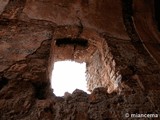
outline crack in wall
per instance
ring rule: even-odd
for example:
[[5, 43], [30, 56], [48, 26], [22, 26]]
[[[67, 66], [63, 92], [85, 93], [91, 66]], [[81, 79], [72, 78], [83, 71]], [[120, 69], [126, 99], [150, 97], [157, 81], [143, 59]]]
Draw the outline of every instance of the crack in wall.
[[131, 39], [131, 41], [134, 46], [140, 54], [144, 54], [145, 52], [145, 55], [149, 55], [149, 54], [144, 47], [143, 40], [142, 42], [138, 35], [135, 29], [133, 21], [133, 0], [122, 0], [122, 8], [123, 16], [124, 24], [126, 28], [126, 33], [127, 31], [128, 35]]
[[84, 27], [80, 17], [77, 17], [77, 18], [79, 21], [79, 31], [77, 35], [77, 38], [80, 37], [80, 36], [83, 32]]

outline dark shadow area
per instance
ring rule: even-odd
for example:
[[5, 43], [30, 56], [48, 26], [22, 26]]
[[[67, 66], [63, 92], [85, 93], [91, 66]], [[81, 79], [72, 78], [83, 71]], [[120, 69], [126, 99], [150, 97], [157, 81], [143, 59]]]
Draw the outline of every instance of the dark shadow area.
[[160, 31], [160, 0], [154, 0], [154, 4], [155, 12], [155, 18], [158, 30]]
[[32, 83], [34, 87], [35, 91], [35, 98], [40, 99], [38, 100], [42, 100], [46, 98], [46, 90], [48, 86], [48, 84], [43, 82], [38, 82], [40, 83], [36, 82], [38, 83]]
[[61, 39], [57, 39], [56, 41], [56, 45], [59, 47], [63, 45], [78, 45], [84, 47], [88, 47], [88, 41], [84, 39], [77, 38], [71, 39], [73, 38], [65, 38]]
[[0, 90], [6, 85], [8, 84], [8, 80], [6, 78], [2, 77], [0, 77]]

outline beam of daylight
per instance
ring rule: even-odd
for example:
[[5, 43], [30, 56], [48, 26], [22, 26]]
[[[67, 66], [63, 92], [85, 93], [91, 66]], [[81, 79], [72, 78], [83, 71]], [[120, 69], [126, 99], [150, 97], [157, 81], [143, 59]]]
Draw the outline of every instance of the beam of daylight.
[[51, 86], [54, 90], [55, 95], [59, 96], [63, 96], [65, 92], [67, 92], [71, 93], [76, 89], [80, 89], [88, 93], [90, 93], [87, 90], [86, 73], [85, 75], [86, 67], [86, 63], [79, 63], [72, 61], [59, 61], [54, 63], [54, 70], [52, 72]]

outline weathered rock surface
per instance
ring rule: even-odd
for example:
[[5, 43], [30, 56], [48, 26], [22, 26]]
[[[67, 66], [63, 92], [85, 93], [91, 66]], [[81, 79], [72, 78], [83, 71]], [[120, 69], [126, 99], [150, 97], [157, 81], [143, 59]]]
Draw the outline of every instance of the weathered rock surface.
[[0, 0], [0, 4], [1, 2], [0, 7], [0, 15], [4, 10], [5, 8], [9, 1], [10, 0]]
[[[124, 0], [93, 0], [46, 0], [0, 0], [0, 120], [107, 120], [113, 119], [117, 120], [134, 119], [140, 118], [131, 118], [131, 114], [155, 114], [154, 119], [159, 119], [160, 115], [160, 76], [159, 41], [160, 35], [155, 23], [153, 10], [154, 6], [154, 1]], [[55, 96], [50, 84], [50, 79], [51, 73], [54, 67], [54, 62], [60, 60], [65, 60], [67, 59], [87, 63], [87, 85], [92, 94], [88, 94], [81, 90], [77, 89], [72, 94], [66, 93], [61, 97]], [[145, 119], [143, 116], [139, 119]], [[129, 112], [129, 116], [125, 115]]]
[[27, 0], [25, 7], [23, 11], [29, 18], [34, 19], [38, 19], [51, 21], [57, 24], [58, 25], [79, 25], [81, 24], [86, 27], [93, 28], [97, 30], [102, 32], [106, 32], [111, 36], [112, 36], [124, 39], [129, 39], [125, 31], [124, 25], [123, 25], [121, 1], [119, 0], [115, 1], [107, 0], [97, 0], [93, 1], [85, 0], [78, 1], [80, 0], [74, 0], [70, 1], [70, 0], [65, 1], [61, 0], [62, 1], [56, 0], [48, 0], [47, 2], [43, 1], [33, 0]]
[[31, 54], [35, 52], [40, 46], [42, 42], [46, 40], [51, 39], [52, 31], [52, 30], [48, 28], [41, 25], [35, 25], [30, 23], [26, 23], [18, 21], [13, 21], [1, 20], [0, 23], [0, 41], [1, 39], [0, 48], [1, 57], [0, 60], [0, 72], [2, 71], [12, 64], [16, 61], [19, 61], [25, 59], [26, 56]]

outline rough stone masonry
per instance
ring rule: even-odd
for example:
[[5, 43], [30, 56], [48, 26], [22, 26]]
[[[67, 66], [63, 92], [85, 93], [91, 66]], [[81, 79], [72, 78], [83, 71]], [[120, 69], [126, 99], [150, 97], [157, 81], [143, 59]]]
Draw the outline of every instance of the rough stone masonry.
[[[159, 10], [160, 6], [158, 0], [0, 0], [0, 120], [103, 120], [154, 119], [160, 119], [160, 30], [159, 32], [160, 19]], [[51, 87], [50, 80], [51, 73], [54, 68], [54, 62], [63, 60], [72, 60], [80, 63], [85, 61], [87, 65], [87, 86], [91, 94], [88, 94], [81, 90], [76, 89], [72, 94], [66, 94], [62, 97], [55, 96]]]

